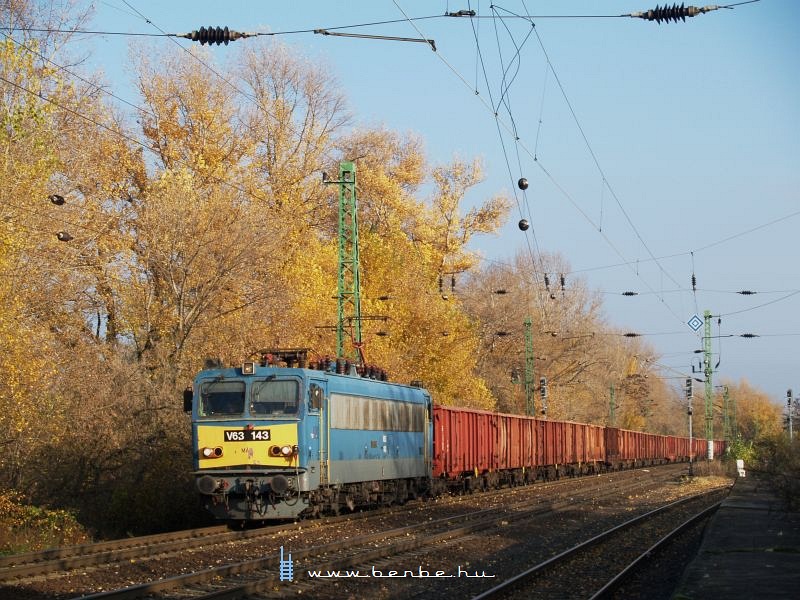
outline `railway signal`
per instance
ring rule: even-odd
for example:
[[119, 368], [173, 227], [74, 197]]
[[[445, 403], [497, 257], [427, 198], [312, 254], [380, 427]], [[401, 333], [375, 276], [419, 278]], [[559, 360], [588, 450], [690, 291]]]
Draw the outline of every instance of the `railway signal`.
[[539, 381], [540, 392], [540, 396], [542, 407], [541, 411], [546, 419], [547, 409], [547, 400], [548, 394], [547, 385], [547, 381], [546, 377], [541, 377]]

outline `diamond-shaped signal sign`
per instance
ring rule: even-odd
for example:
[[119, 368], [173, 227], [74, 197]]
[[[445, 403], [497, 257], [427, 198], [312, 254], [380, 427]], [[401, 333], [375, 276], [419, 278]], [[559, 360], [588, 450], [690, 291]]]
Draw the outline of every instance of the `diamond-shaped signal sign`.
[[703, 324], [703, 320], [699, 316], [695, 314], [687, 323], [690, 328], [694, 331], [698, 331]]

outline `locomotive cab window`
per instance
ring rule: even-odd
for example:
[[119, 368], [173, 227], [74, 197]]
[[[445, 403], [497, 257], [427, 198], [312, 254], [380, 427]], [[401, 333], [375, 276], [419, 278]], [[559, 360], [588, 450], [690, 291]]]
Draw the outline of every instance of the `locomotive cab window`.
[[252, 385], [250, 411], [252, 416], [267, 416], [271, 417], [296, 416], [298, 409], [299, 385], [296, 380], [286, 380], [266, 379], [268, 380], [255, 381]]
[[200, 387], [200, 401], [198, 409], [200, 417], [229, 417], [242, 416], [244, 412], [245, 396], [245, 384], [241, 381], [218, 381], [203, 382]]

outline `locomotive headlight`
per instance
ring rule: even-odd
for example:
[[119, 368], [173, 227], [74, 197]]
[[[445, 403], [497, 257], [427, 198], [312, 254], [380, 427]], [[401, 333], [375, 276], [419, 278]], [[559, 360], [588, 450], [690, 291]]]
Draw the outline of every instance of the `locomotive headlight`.
[[269, 456], [273, 457], [277, 457], [290, 458], [297, 455], [299, 452], [298, 446], [294, 445], [284, 445], [282, 446], [271, 446], [268, 451]]
[[212, 448], [208, 447], [203, 447], [200, 452], [201, 456], [208, 459], [218, 458], [222, 456], [223, 452], [222, 447], [216, 447]]
[[287, 445], [281, 448], [282, 455], [286, 457], [299, 455], [299, 448], [296, 444], [291, 446]]

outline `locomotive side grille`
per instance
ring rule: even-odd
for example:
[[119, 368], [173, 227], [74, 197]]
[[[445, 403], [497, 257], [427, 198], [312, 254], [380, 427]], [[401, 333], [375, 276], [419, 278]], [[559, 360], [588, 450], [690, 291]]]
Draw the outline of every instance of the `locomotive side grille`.
[[339, 394], [331, 394], [330, 427], [337, 429], [381, 431], [414, 432], [422, 432], [424, 428], [425, 416], [425, 405], [400, 401]]

